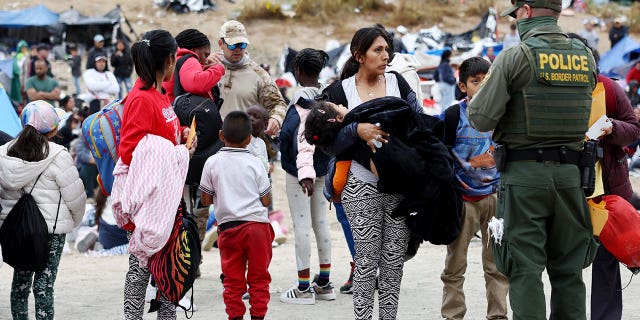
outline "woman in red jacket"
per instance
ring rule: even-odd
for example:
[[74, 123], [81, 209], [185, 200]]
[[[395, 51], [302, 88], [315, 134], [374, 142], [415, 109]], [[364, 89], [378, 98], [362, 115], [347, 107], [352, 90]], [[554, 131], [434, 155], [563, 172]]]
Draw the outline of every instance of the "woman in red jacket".
[[[177, 45], [175, 40], [170, 33], [164, 30], [153, 30], [144, 34], [142, 40], [134, 44], [131, 49], [133, 61], [138, 78], [133, 88], [126, 99], [125, 104], [119, 149], [120, 160], [126, 164], [130, 165], [135, 147], [146, 134], [151, 134], [163, 137], [170, 141], [175, 145], [179, 144], [186, 128], [182, 128], [169, 100], [162, 89], [162, 82], [172, 78], [175, 64]], [[150, 274], [148, 269], [139, 265], [139, 261], [134, 255], [130, 255], [129, 262], [129, 269], [126, 276], [124, 294], [124, 319], [142, 320], [145, 300], [145, 290], [149, 281]], [[176, 307], [163, 296], [160, 301], [162, 305], [158, 311], [157, 319], [176, 319]], [[131, 232], [136, 226], [131, 223], [123, 227]], [[195, 146], [191, 146], [190, 155], [195, 150]]]

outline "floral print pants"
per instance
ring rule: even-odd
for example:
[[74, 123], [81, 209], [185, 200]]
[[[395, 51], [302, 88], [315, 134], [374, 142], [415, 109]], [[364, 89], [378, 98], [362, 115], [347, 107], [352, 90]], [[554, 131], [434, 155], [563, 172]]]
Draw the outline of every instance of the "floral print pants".
[[10, 299], [11, 305], [11, 313], [14, 320], [28, 320], [28, 300], [32, 285], [35, 299], [35, 318], [39, 320], [54, 320], [54, 285], [56, 278], [61, 255], [65, 241], [65, 234], [49, 234], [49, 258], [45, 269], [41, 271], [22, 271], [14, 270]]

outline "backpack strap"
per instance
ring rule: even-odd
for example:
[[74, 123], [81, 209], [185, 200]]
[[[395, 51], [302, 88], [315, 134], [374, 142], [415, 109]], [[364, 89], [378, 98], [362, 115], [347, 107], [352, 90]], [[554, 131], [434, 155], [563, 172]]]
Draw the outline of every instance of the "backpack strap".
[[454, 147], [455, 143], [457, 129], [460, 119], [460, 104], [455, 104], [445, 109], [444, 116], [445, 131], [444, 134], [444, 144], [449, 147]]
[[185, 91], [181, 85], [180, 81], [179, 72], [181, 68], [187, 59], [196, 56], [193, 54], [186, 54], [178, 59], [176, 63], [176, 66], [174, 72], [174, 97], [177, 97], [185, 92]]
[[56, 216], [53, 228], [53, 232], [54, 234], [57, 226], [58, 217], [61, 203], [61, 194], [60, 192], [59, 199], [56, 215]]
[[35, 181], [33, 185], [32, 186], [31, 191], [30, 189], [29, 194], [31, 194], [37, 183], [39, 179], [44, 172], [43, 170], [38, 176]]
[[389, 71], [389, 73], [393, 73], [396, 77], [400, 94], [402, 99], [406, 101], [408, 97], [408, 95], [412, 90], [411, 86], [409, 84], [406, 80], [401, 74], [396, 71]]

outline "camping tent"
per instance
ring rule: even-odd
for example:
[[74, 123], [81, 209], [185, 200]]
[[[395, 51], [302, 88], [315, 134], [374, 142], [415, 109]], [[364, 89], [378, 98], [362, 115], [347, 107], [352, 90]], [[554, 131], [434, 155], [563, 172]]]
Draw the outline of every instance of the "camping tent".
[[9, 59], [0, 60], [0, 86], [4, 86], [5, 90], [10, 91], [11, 82], [13, 75], [13, 59], [11, 58], [7, 58]]
[[21, 10], [0, 11], [0, 38], [12, 48], [15, 48], [15, 44], [22, 39], [26, 40], [29, 44], [35, 44], [43, 42], [57, 44], [64, 42], [74, 42], [83, 44], [87, 47], [93, 46], [93, 35], [100, 33], [106, 38], [106, 44], [116, 43], [112, 38], [118, 37], [129, 39], [122, 34], [119, 27], [122, 14], [119, 6], [101, 16], [86, 16], [72, 8], [59, 14], [50, 10], [42, 4]]
[[82, 43], [88, 48], [93, 47], [93, 36], [96, 34], [102, 34], [105, 39], [105, 44], [115, 44], [115, 38], [122, 36], [118, 34], [121, 17], [121, 11], [119, 6], [114, 9], [101, 16], [93, 16], [91, 17], [83, 15], [72, 7], [68, 11], [61, 12], [59, 22], [64, 24], [64, 41], [69, 42]]
[[599, 67], [601, 73], [608, 76], [612, 77], [625, 78], [627, 73], [635, 62], [640, 59], [640, 43], [639, 43], [628, 36], [620, 40], [611, 50], [607, 52], [600, 58]]
[[0, 114], [3, 114], [0, 118], [0, 130], [12, 136], [12, 137], [16, 137], [22, 129], [20, 121], [16, 112], [6, 92], [4, 87], [0, 86]]
[[8, 44], [12, 47], [21, 39], [25, 39], [28, 43], [49, 42], [51, 37], [54, 33], [52, 27], [58, 23], [58, 14], [50, 10], [42, 4], [36, 6], [20, 10], [0, 11], [0, 38], [8, 39]]

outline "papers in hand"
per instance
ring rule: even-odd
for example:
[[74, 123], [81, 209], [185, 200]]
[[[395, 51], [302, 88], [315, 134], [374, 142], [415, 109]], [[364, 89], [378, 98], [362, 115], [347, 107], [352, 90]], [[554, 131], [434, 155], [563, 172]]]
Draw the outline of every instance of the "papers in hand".
[[590, 139], [596, 139], [602, 135], [603, 133], [603, 129], [609, 128], [612, 127], [612, 119], [609, 118], [605, 115], [603, 115], [589, 128], [586, 134], [586, 136]]

